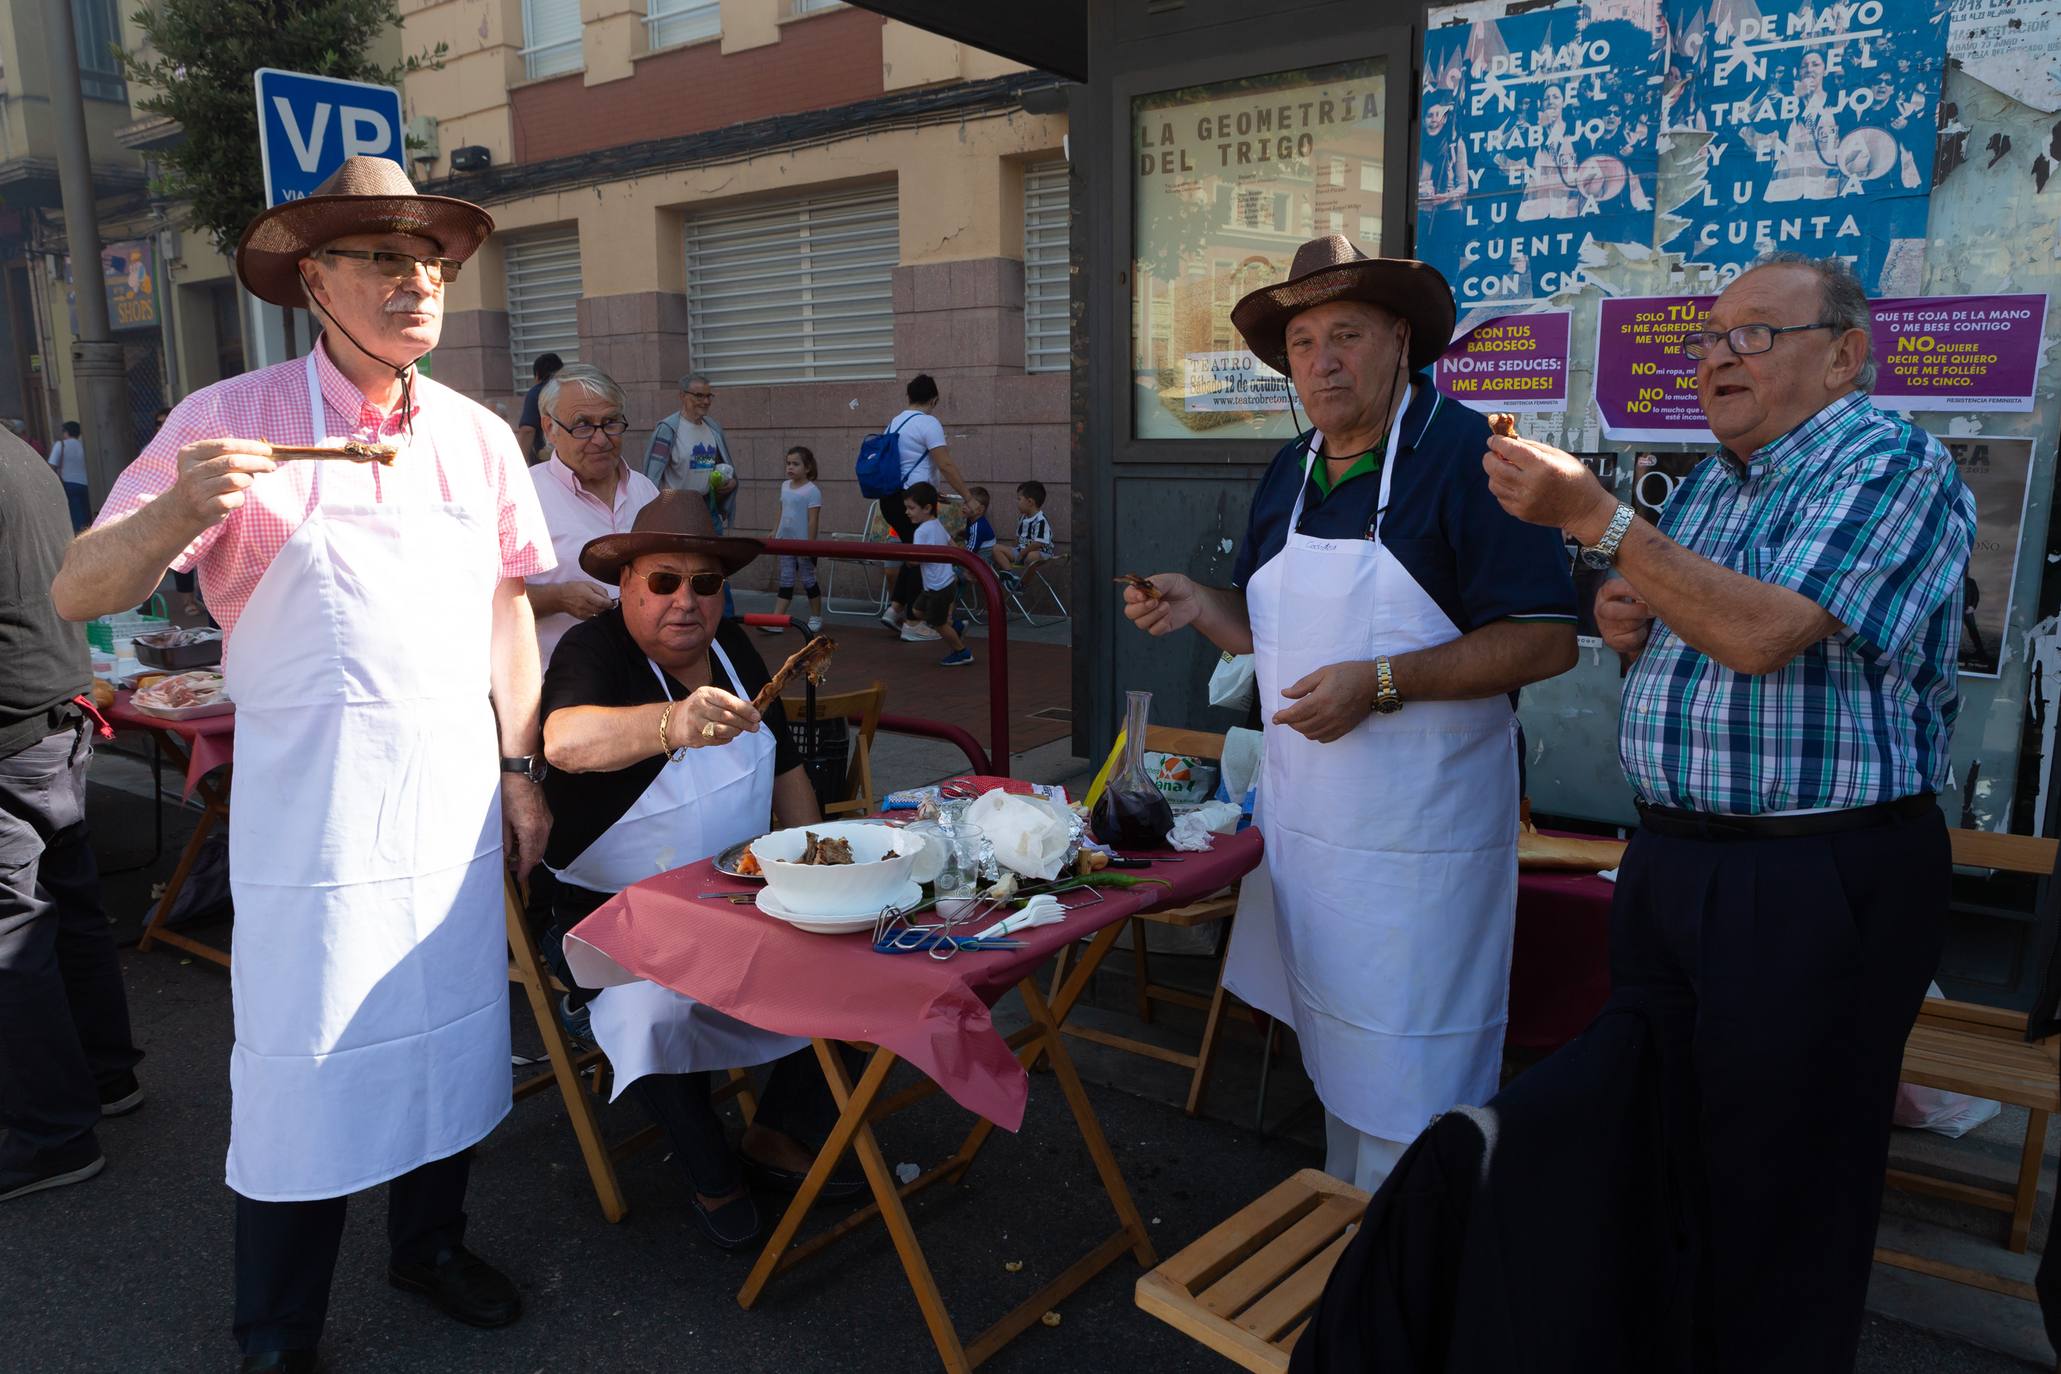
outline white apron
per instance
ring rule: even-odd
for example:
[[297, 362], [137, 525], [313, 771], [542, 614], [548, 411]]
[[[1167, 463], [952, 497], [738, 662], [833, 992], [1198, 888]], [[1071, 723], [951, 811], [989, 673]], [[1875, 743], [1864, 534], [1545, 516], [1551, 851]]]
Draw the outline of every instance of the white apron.
[[[1517, 780], [1516, 721], [1505, 697], [1464, 702], [1410, 702], [1393, 715], [1372, 714], [1344, 738], [1320, 745], [1289, 728], [1267, 724], [1256, 811], [1265, 840], [1267, 881], [1246, 881], [1225, 972], [1226, 985], [1243, 1000], [1295, 1026], [1308, 1071], [1327, 1110], [1364, 1134], [1407, 1143], [1440, 1111], [1486, 1101], [1496, 1090], [1505, 1022], [1516, 891]], [[1297, 533], [1304, 503], [1298, 495], [1285, 548], [1256, 572], [1246, 590], [1263, 718], [1288, 706], [1280, 691], [1321, 666], [1434, 647], [1461, 633], [1379, 539], [1379, 513], [1389, 502], [1401, 424], [1399, 413], [1384, 459], [1375, 528], [1363, 539], [1319, 539]], [[1322, 445], [1321, 433], [1310, 440], [1304, 483]]]
[[[490, 699], [491, 607], [500, 564], [494, 496], [479, 465], [458, 454], [439, 480], [436, 455], [420, 445], [376, 473], [383, 502], [322, 501], [323, 464], [312, 464], [316, 506], [264, 573], [227, 646], [226, 687], [237, 704], [236, 793], [230, 819], [231, 885], [237, 916], [231, 963], [235, 1030], [227, 1183], [240, 1195], [268, 1202], [345, 1196], [459, 1151], [481, 1140], [510, 1109], [511, 1089], [497, 735]], [[328, 431], [312, 352], [306, 367], [315, 442]]]
[[[770, 731], [761, 729], [720, 746], [691, 749], [679, 760], [669, 761], [627, 812], [557, 875], [561, 881], [608, 896], [656, 874], [720, 854], [727, 846], [761, 835], [772, 810], [775, 744]], [[604, 989], [589, 1005], [593, 1035], [614, 1068], [614, 1097], [646, 1074], [751, 1067], [807, 1047], [807, 1040], [760, 1030], [645, 979]], [[713, 648], [734, 695], [745, 696], [730, 657], [718, 645]], [[663, 672], [653, 663], [652, 670], [672, 699]]]

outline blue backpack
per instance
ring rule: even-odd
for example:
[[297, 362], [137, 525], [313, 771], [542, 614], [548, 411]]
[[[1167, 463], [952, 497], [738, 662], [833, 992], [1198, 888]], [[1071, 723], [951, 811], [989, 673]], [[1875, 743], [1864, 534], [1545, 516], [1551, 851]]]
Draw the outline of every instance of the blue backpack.
[[867, 437], [861, 444], [857, 459], [855, 472], [862, 496], [875, 500], [886, 498], [903, 489], [908, 473], [913, 467], [905, 469], [901, 463], [898, 430], [915, 416], [911, 415], [889, 430]]

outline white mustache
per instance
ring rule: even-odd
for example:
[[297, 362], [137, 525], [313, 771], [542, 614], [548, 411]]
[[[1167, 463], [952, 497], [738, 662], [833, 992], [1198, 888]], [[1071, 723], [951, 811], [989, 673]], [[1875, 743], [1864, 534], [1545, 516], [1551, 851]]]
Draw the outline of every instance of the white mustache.
[[411, 313], [420, 309], [429, 300], [427, 296], [410, 291], [398, 294], [389, 300], [384, 307], [385, 313]]

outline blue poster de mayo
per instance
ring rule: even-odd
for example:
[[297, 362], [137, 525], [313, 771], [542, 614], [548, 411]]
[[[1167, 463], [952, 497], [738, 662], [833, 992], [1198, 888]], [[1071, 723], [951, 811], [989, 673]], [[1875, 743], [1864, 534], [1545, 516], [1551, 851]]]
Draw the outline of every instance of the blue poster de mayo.
[[1947, 38], [1948, 0], [1668, 0], [1671, 66], [1667, 78], [1665, 128], [1706, 132], [1704, 185], [1672, 214], [1687, 222], [1661, 247], [1710, 272], [1705, 289], [1722, 287], [1765, 251], [1788, 251], [1849, 258], [1870, 294], [1915, 294], [1922, 266], [1935, 138], [1935, 118]]
[[1585, 257], [1598, 262], [1602, 243], [1653, 244], [1654, 188], [1666, 37], [1659, 0], [1592, 0], [1509, 16], [1503, 4], [1472, 4], [1434, 12], [1425, 38], [1418, 194], [1417, 252], [1453, 285], [1461, 315], [1531, 306], [1580, 287]]

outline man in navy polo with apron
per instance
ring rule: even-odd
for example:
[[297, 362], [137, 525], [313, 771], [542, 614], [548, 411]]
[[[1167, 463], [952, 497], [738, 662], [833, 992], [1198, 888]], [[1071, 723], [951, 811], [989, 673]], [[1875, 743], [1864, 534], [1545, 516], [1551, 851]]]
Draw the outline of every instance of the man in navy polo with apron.
[[1159, 597], [1128, 588], [1125, 614], [1155, 636], [1192, 625], [1225, 651], [1254, 654], [1266, 736], [1256, 815], [1267, 845], [1266, 877], [1245, 882], [1225, 982], [1241, 999], [1293, 1025], [1327, 1115], [1327, 1173], [1372, 1190], [1431, 1117], [1455, 1105], [1486, 1102], [1498, 1084], [1514, 923], [1519, 788], [1516, 690], [1574, 665], [1575, 592], [1559, 536], [1508, 517], [1489, 493], [1479, 458], [1489, 432], [1483, 417], [1437, 394], [1427, 371], [1450, 341], [1456, 308], [1444, 277], [1419, 261], [1368, 258], [1340, 235], [1302, 245], [1287, 282], [1246, 295], [1231, 315], [1254, 354], [1290, 377], [1314, 427], [1278, 453], [1256, 491], [1230, 589], [1203, 586], [1176, 572], [1151, 576]]

